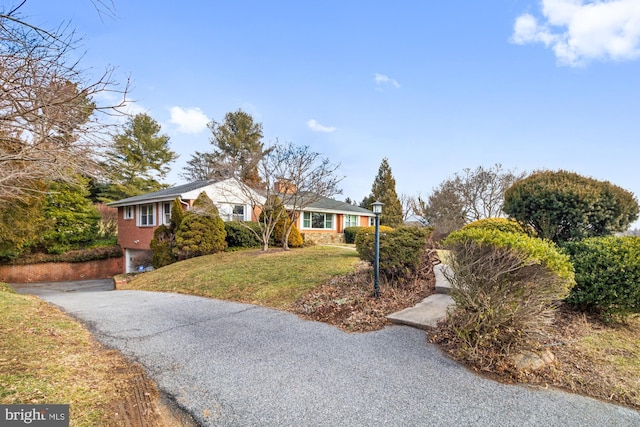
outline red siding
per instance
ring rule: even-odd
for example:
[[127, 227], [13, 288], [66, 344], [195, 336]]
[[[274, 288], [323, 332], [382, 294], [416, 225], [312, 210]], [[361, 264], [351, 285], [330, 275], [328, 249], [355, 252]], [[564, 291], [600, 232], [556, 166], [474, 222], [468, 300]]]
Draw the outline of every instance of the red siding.
[[[153, 238], [153, 234], [156, 226], [144, 227], [139, 227], [136, 225], [137, 221], [138, 210], [136, 205], [134, 212], [134, 219], [124, 219], [124, 207], [118, 207], [118, 244], [124, 249], [129, 248], [150, 250], [150, 243]], [[159, 222], [158, 214], [159, 216], [158, 204], [155, 204], [156, 224]]]

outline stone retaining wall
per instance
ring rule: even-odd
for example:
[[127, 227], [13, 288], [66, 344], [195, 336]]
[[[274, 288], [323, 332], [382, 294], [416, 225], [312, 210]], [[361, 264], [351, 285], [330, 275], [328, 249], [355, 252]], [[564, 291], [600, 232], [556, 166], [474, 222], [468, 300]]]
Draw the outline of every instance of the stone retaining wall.
[[124, 257], [106, 259], [75, 263], [45, 263], [25, 265], [4, 265], [0, 266], [0, 282], [15, 283], [58, 282], [64, 281], [87, 280], [111, 278], [116, 275], [122, 273], [123, 267]]
[[303, 238], [305, 242], [313, 242], [317, 244], [329, 244], [344, 243], [344, 233], [330, 233], [315, 232], [311, 233], [302, 233]]

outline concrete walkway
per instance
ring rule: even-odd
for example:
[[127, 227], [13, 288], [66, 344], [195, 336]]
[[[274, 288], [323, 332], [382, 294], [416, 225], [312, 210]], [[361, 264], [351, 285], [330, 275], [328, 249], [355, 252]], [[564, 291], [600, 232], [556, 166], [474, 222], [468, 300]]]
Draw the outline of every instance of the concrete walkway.
[[417, 305], [392, 314], [386, 317], [393, 323], [416, 327], [422, 329], [434, 328], [440, 320], [446, 317], [448, 307], [454, 304], [453, 299], [448, 295], [451, 285], [442, 272], [448, 268], [445, 264], [439, 264], [433, 267], [436, 279], [435, 293], [429, 296]]

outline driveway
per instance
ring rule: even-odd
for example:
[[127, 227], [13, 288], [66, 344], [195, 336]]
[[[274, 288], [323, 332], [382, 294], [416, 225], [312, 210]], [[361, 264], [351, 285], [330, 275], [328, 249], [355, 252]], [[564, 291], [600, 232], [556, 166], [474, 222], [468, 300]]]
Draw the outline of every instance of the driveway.
[[42, 296], [54, 293], [67, 292], [89, 292], [114, 290], [115, 287], [113, 279], [98, 279], [94, 280], [88, 280], [60, 282], [15, 283], [10, 285], [18, 294], [32, 294]]
[[212, 426], [477, 426], [640, 426], [640, 412], [556, 390], [542, 390], [501, 384], [477, 376], [448, 359], [434, 346], [427, 343], [423, 331], [404, 326], [391, 326], [375, 333], [349, 334], [322, 323], [306, 321], [288, 313], [255, 306], [174, 294], [137, 291], [47, 293], [41, 297], [59, 306], [88, 325], [99, 340], [143, 364], [158, 386], [203, 425]]

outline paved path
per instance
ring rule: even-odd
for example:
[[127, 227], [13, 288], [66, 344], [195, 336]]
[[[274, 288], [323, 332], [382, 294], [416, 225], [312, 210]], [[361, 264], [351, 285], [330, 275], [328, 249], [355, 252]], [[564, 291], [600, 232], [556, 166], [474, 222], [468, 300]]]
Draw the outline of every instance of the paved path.
[[292, 314], [255, 306], [173, 294], [136, 291], [96, 292], [47, 294], [42, 296], [87, 323], [99, 340], [142, 363], [159, 386], [204, 425], [219, 426], [408, 426], [412, 425], [451, 426], [489, 425], [494, 426], [640, 426], [640, 412], [559, 391], [533, 389], [506, 385], [478, 377], [447, 358], [434, 346], [426, 343], [424, 331], [404, 326], [392, 326], [376, 332], [361, 334], [348, 334], [325, 324], [303, 320]]

